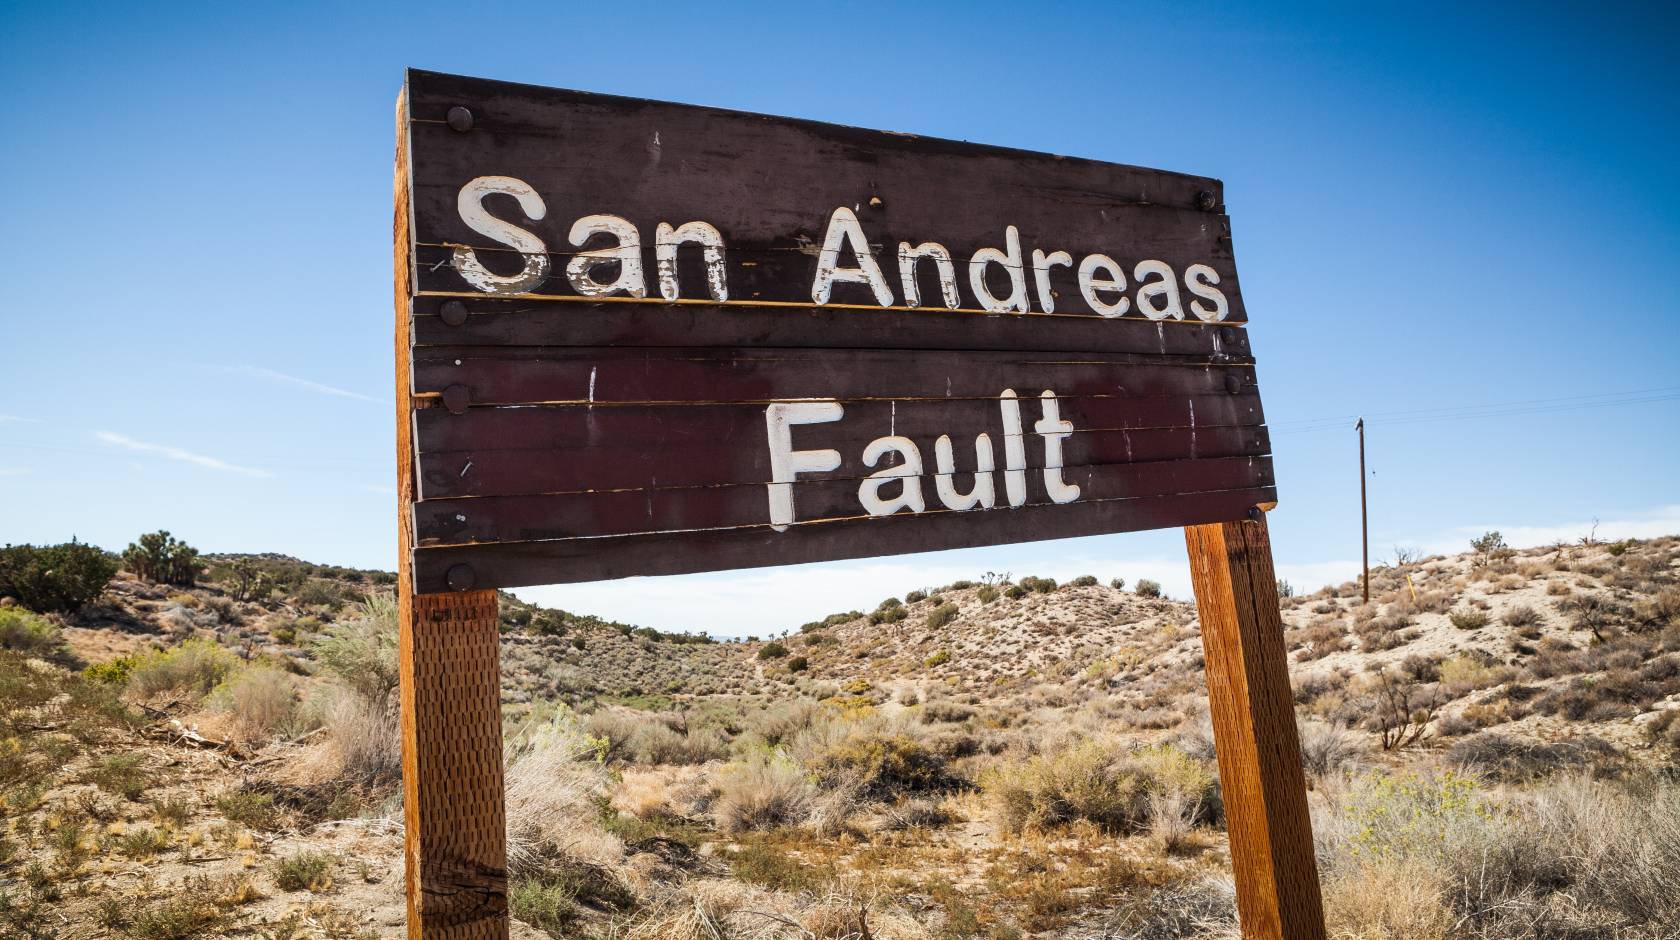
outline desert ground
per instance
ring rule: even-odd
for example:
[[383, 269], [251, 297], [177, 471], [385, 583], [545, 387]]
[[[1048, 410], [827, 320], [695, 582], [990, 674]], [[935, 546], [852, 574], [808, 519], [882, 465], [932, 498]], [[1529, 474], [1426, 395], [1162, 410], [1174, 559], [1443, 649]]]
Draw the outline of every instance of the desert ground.
[[[750, 641], [667, 633], [502, 598], [502, 646], [512, 914], [515, 937], [873, 940], [1235, 937], [1236, 919], [1194, 605], [1114, 571], [1064, 582], [1002, 572], [917, 590]], [[276, 555], [200, 556], [174, 539], [150, 537], [64, 598], [21, 555], [0, 568], [0, 764], [0, 938], [397, 937], [404, 935], [393, 574], [316, 565]], [[1279, 584], [1328, 921], [1337, 938], [1680, 936], [1680, 537], [1511, 549], [1492, 536], [1457, 557], [1396, 557], [1373, 571], [1369, 605], [1351, 583], [1301, 596]]]

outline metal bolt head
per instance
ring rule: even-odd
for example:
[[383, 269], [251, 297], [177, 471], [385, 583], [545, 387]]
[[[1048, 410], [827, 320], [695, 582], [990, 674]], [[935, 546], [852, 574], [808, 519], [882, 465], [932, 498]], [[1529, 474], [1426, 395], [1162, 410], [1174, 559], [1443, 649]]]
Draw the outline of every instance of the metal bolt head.
[[444, 323], [452, 327], [462, 326], [468, 318], [468, 311], [466, 305], [460, 300], [451, 300], [444, 303], [441, 308], [441, 317]]
[[1212, 211], [1216, 206], [1215, 196], [1209, 191], [1203, 190], [1198, 192], [1195, 197], [1195, 204], [1197, 208], [1203, 211]]
[[472, 589], [476, 582], [475, 572], [466, 564], [458, 564], [451, 567], [446, 574], [447, 584], [452, 590], [463, 591]]
[[452, 414], [462, 414], [466, 412], [470, 401], [470, 391], [464, 386], [457, 384], [447, 387], [442, 394], [442, 400], [447, 410]]
[[1235, 328], [1228, 326], [1220, 327], [1219, 335], [1223, 344], [1234, 344], [1238, 339], [1238, 333]]
[[1242, 383], [1240, 378], [1234, 373], [1227, 373], [1224, 382], [1226, 390], [1230, 394], [1237, 394], [1241, 389]]
[[[1262, 520], [1263, 516], [1263, 511], [1257, 506], [1249, 508], [1247, 515], [1251, 521], [1258, 522]], [[452, 569], [450, 573], [451, 579], [451, 583], [453, 583], [454, 570]]]
[[461, 106], [453, 106], [447, 113], [447, 123], [455, 131], [464, 133], [472, 129], [474, 122], [474, 116], [468, 108]]

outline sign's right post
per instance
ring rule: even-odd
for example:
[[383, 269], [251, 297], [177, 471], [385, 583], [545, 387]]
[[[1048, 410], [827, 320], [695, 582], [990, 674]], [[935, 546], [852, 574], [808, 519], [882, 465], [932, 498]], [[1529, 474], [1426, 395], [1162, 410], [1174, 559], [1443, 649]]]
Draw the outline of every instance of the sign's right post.
[[1251, 520], [1189, 526], [1184, 529], [1200, 620], [1211, 711], [1243, 937], [1270, 940], [1321, 940], [1326, 936], [1320, 891], [1268, 530], [1264, 514], [1256, 509]]

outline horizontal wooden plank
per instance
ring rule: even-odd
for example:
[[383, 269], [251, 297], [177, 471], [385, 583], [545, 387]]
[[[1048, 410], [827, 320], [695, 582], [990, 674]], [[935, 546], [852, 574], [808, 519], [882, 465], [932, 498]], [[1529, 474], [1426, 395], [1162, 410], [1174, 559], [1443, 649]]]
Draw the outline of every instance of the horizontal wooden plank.
[[[1074, 262], [1049, 269], [1058, 313], [1094, 312], [1074, 281], [1076, 266], [1089, 253], [1105, 253], [1121, 265], [1136, 299], [1136, 263], [1150, 258], [1170, 264], [1183, 291], [1189, 265], [1206, 264], [1217, 273], [1231, 322], [1246, 319], [1219, 182], [1207, 178], [1093, 161], [684, 105], [634, 100], [412, 71], [409, 78], [417, 292], [475, 290], [454, 268], [451, 245], [480, 247], [479, 263], [503, 275], [520, 269], [522, 259], [466, 224], [457, 207], [461, 186], [480, 176], [512, 177], [530, 186], [545, 204], [539, 219], [501, 192], [484, 197], [486, 211], [529, 232], [552, 254], [550, 278], [529, 293], [575, 295], [562, 269], [571, 252], [611, 244], [611, 239], [571, 243], [571, 225], [582, 216], [606, 212], [636, 227], [642, 245], [652, 245], [657, 224], [705, 221], [722, 233], [730, 300], [809, 302], [818, 255], [837, 207], [852, 212], [899, 305], [909, 306], [899, 281], [897, 245], [938, 242], [948, 249], [958, 270], [954, 281], [963, 308], [983, 307], [968, 280], [967, 263], [981, 249], [1007, 249], [1006, 228], [1014, 226], [1020, 244], [1014, 260], [1033, 293], [1032, 252], [1067, 251]], [[705, 297], [705, 285], [692, 249], [677, 256], [684, 297]], [[865, 285], [844, 283], [835, 288], [834, 303], [877, 303]], [[445, 124], [450, 107], [471, 109], [473, 128], [462, 133]], [[1002, 265], [991, 265], [992, 292], [1010, 280]], [[939, 302], [928, 272], [922, 302]], [[650, 253], [642, 263], [650, 283], [656, 269]], [[604, 266], [599, 276], [613, 278], [614, 266]]]
[[466, 566], [462, 574], [476, 588], [500, 588], [783, 565], [1074, 537], [1242, 519], [1257, 505], [1277, 501], [1275, 487], [1258, 488], [973, 512], [891, 516], [791, 527], [785, 531], [751, 528], [414, 549], [413, 556], [417, 592], [451, 591], [448, 572], [457, 565]]
[[[764, 406], [754, 405], [479, 407], [460, 415], [429, 408], [416, 414], [420, 495], [427, 499], [572, 491], [767, 482], [771, 478]], [[1251, 456], [1270, 451], [1255, 394], [1190, 398], [1099, 398], [1058, 400], [1059, 415], [1076, 429], [1061, 443], [1065, 466], [1211, 456]], [[792, 447], [801, 450], [834, 449], [841, 455], [835, 476], [857, 478], [874, 471], [861, 460], [865, 446], [877, 438], [896, 434], [913, 440], [927, 466], [933, 466], [935, 439], [949, 434], [957, 468], [974, 466], [976, 436], [987, 433], [1000, 467], [1008, 434], [998, 401], [969, 399], [915, 402], [870, 401], [845, 404], [840, 421], [792, 427]], [[1042, 415], [1040, 401], [1021, 400], [1023, 450], [1028, 466], [1041, 466], [1046, 450], [1032, 426]]]
[[1064, 397], [1206, 395], [1256, 386], [1253, 367], [1239, 361], [1163, 362], [1157, 357], [1068, 353], [1047, 355], [989, 351], [961, 351], [757, 349], [747, 350], [551, 347], [445, 347], [416, 350], [413, 357], [413, 391], [424, 396], [459, 385], [472, 406], [551, 402], [630, 403], [680, 401], [759, 402], [819, 399], [996, 398], [1003, 389], [1050, 389]]
[[[418, 461], [422, 494], [429, 500], [486, 496], [703, 486], [742, 483], [760, 484], [771, 479], [768, 446], [762, 439], [738, 445], [698, 442], [670, 452], [634, 443], [605, 442], [591, 445], [427, 453]], [[1077, 431], [1063, 441], [1063, 466], [1217, 457], [1262, 456], [1271, 452], [1266, 427], [1182, 427], [1137, 430]], [[864, 467], [859, 456], [870, 438], [858, 433], [838, 438], [815, 438], [801, 428], [795, 446], [839, 448], [842, 465], [827, 476], [853, 480], [895, 462], [887, 458], [875, 467]], [[976, 467], [974, 434], [953, 433], [954, 465], [960, 474]], [[1026, 468], [1043, 469], [1046, 453], [1037, 436], [1028, 432], [1022, 440]], [[929, 472], [934, 467], [934, 436], [913, 437]], [[995, 466], [1003, 466], [1005, 436], [997, 428], [987, 432], [992, 442]]]
[[[767, 487], [761, 483], [667, 488], [654, 490], [623, 490], [422, 501], [414, 506], [417, 545], [504, 542], [764, 526], [772, 524]], [[871, 515], [860, 499], [860, 486], [889, 500], [912, 490], [919, 494], [926, 514], [955, 511], [1007, 511], [1011, 506], [1004, 473], [996, 471], [980, 476], [968, 471], [939, 475], [929, 466], [927, 474], [880, 483], [829, 477], [796, 481], [790, 486], [795, 525], [812, 525]], [[1059, 484], [1076, 486], [1080, 503], [1181, 493], [1250, 488], [1273, 484], [1270, 458], [1232, 457], [1064, 467], [1055, 476]], [[1045, 489], [1043, 469], [1022, 473], [1022, 506], [1054, 503]], [[955, 510], [942, 504], [938, 480], [954, 490]], [[994, 508], [968, 504], [989, 487]]]
[[[958, 349], [1162, 355], [1166, 357], [1250, 357], [1248, 334], [1241, 324], [1211, 324], [1198, 321], [1152, 321], [1128, 318], [1109, 320], [1085, 316], [990, 314], [927, 308], [913, 312], [810, 306], [750, 307], [691, 302], [675, 305], [608, 301], [555, 303], [539, 299], [513, 300], [425, 297], [412, 300], [415, 346], [554, 346], [795, 348]], [[463, 303], [466, 318], [455, 325], [441, 317], [441, 307], [452, 299]]]

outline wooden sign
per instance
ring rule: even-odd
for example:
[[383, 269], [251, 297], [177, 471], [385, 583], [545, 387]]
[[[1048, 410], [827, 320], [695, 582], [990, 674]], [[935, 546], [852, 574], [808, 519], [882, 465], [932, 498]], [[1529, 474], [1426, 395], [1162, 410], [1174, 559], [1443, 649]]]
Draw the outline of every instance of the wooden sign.
[[508, 936], [496, 587], [830, 560], [1184, 525], [1200, 621], [1243, 936], [1319, 940], [1324, 930], [1264, 511], [1276, 503], [1270, 455], [1220, 182], [1203, 177], [782, 118], [411, 71], [398, 103], [395, 220], [399, 603], [409, 936], [429, 940]]
[[414, 415], [416, 589], [425, 592], [737, 568], [1066, 537], [1236, 519], [1275, 499], [1269, 451], [1220, 184], [1210, 178], [729, 111], [410, 72], [408, 118], [411, 189], [412, 393], [422, 406]]

